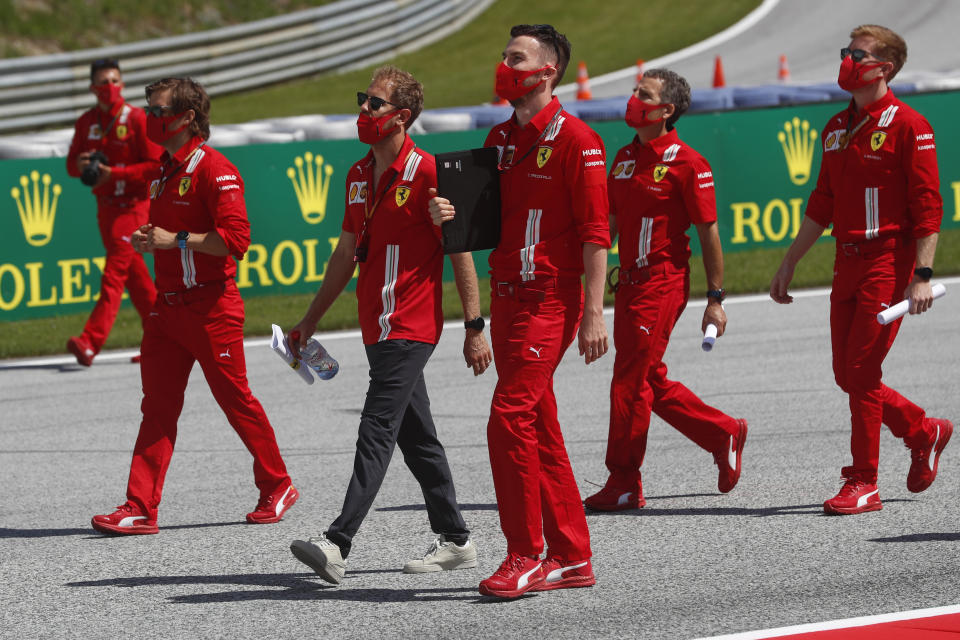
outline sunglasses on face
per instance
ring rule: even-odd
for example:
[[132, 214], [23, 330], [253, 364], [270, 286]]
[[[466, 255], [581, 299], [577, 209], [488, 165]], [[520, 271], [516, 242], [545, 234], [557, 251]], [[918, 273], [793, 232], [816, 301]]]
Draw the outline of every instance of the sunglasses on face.
[[358, 106], [363, 106], [363, 104], [369, 101], [371, 111], [378, 111], [385, 103], [395, 107], [402, 108], [397, 105], [381, 98], [375, 96], [371, 96], [363, 92], [357, 92], [357, 100]]
[[145, 107], [145, 111], [148, 115], [159, 118], [164, 116], [168, 112], [173, 108], [169, 106], [156, 105]]
[[840, 50], [841, 61], [851, 55], [855, 63], [860, 63], [865, 57], [870, 57], [878, 61], [883, 62], [883, 61], [872, 54], [862, 49], [850, 49], [849, 47], [845, 47]]

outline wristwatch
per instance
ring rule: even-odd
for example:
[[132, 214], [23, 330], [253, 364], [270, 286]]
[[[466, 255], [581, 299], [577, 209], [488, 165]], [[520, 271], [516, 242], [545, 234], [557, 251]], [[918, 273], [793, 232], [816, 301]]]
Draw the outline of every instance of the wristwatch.
[[929, 282], [933, 275], [933, 269], [930, 267], [918, 267], [914, 270], [914, 274], [924, 281]]
[[716, 290], [709, 290], [705, 293], [707, 298], [713, 298], [717, 299], [717, 301], [722, 303], [725, 299], [726, 296], [725, 289], [721, 288]]
[[478, 331], [482, 331], [485, 326], [485, 322], [483, 316], [478, 316], [477, 318], [464, 322], [465, 329], [473, 329]]
[[184, 230], [185, 231], [179, 231], [176, 235], [176, 239], [178, 248], [182, 249], [186, 249], [186, 244], [189, 236], [189, 232]]

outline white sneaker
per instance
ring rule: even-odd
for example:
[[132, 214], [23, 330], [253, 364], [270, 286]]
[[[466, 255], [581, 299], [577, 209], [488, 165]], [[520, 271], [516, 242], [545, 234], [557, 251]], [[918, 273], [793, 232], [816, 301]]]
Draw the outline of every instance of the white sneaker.
[[468, 540], [463, 546], [459, 546], [452, 542], [448, 541], [441, 534], [431, 545], [422, 559], [417, 559], [406, 563], [403, 568], [403, 573], [411, 574], [416, 573], [439, 572], [439, 571], [472, 568], [477, 567], [477, 552], [475, 544]]
[[290, 546], [291, 551], [296, 558], [313, 569], [322, 579], [333, 584], [340, 584], [345, 573], [345, 562], [342, 557], [339, 546], [326, 538], [324, 533], [317, 537], [310, 537], [307, 541], [295, 540]]

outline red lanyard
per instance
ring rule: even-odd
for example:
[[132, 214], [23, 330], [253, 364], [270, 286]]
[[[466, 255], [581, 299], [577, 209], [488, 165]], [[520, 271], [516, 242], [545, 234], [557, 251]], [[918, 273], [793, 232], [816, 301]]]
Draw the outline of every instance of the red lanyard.
[[161, 169], [161, 177], [158, 186], [156, 195], [159, 196], [162, 192], [166, 183], [170, 178], [175, 176], [179, 171], [207, 142], [203, 141], [187, 155], [179, 165], [168, 174], [162, 166]]
[[[512, 158], [509, 164], [498, 163], [498, 169], [501, 171], [506, 171], [520, 164], [537, 147], [557, 120], [563, 108], [561, 105], [541, 133], [537, 139], [518, 161], [512, 163]], [[513, 128], [509, 132], [504, 148], [503, 154], [506, 154], [512, 134]]]
[[[364, 198], [364, 220], [357, 241], [354, 258], [354, 262], [366, 262], [369, 245], [369, 234], [368, 227], [377, 208], [381, 201], [400, 173], [395, 171], [391, 176], [385, 187], [381, 189], [380, 193], [374, 201], [371, 208], [369, 204], [369, 198]], [[405, 167], [416, 147], [410, 149], [403, 163]], [[372, 189], [368, 189], [368, 193], [372, 191]]]

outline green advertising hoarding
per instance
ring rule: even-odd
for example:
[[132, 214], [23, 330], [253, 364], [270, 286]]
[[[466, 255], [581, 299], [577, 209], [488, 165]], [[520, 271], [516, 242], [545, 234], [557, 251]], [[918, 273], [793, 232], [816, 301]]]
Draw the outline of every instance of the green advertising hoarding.
[[[844, 105], [833, 103], [687, 115], [677, 126], [682, 139], [702, 153], [713, 166], [721, 237], [726, 252], [788, 245], [797, 232], [807, 198], [815, 182], [821, 154], [819, 128]], [[322, 281], [327, 261], [339, 234], [345, 198], [345, 177], [350, 165], [365, 154], [368, 148], [354, 139], [229, 147], [220, 150], [237, 166], [246, 183], [246, 199], [253, 240], [245, 259], [239, 262], [237, 282], [244, 296], [315, 291]], [[64, 159], [0, 160], [0, 322], [85, 311], [94, 305], [105, 260], [96, 222], [96, 206], [88, 188], [66, 174]], [[960, 227], [960, 128], [954, 115], [960, 106], [960, 91], [909, 96], [905, 100], [926, 116], [936, 130], [945, 228]], [[470, 131], [417, 136], [417, 145], [433, 153], [481, 146], [487, 131]], [[619, 121], [593, 124], [604, 141], [609, 159], [632, 138], [632, 131]], [[485, 273], [485, 256], [477, 256], [479, 273]]]

